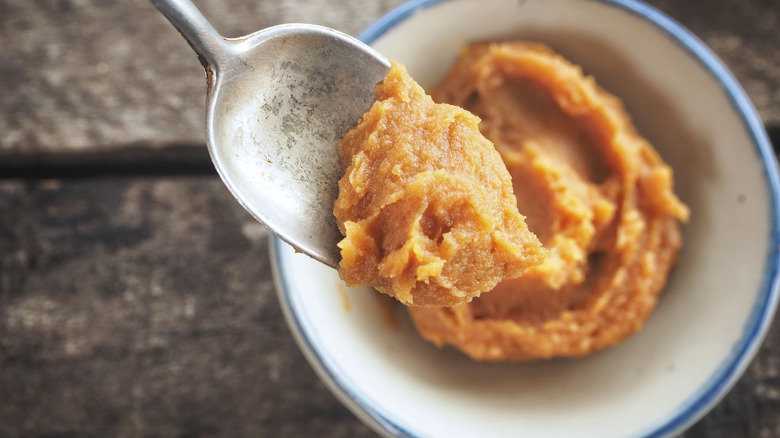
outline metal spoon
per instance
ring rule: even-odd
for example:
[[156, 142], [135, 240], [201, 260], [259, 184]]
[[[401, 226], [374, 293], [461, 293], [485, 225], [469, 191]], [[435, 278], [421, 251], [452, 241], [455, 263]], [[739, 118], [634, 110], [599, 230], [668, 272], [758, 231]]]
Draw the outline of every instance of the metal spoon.
[[189, 0], [151, 0], [155, 7], [173, 24], [192, 46], [206, 70], [207, 94], [205, 129], [208, 150], [219, 175], [240, 204], [272, 232], [300, 251], [332, 267], [336, 267], [340, 259], [337, 243], [341, 238], [332, 212], [341, 174], [337, 152], [338, 143], [345, 133], [355, 125], [375, 100], [372, 88], [386, 76], [390, 63], [374, 50], [346, 34], [320, 26], [301, 24], [288, 24], [271, 27], [240, 38], [223, 38]]

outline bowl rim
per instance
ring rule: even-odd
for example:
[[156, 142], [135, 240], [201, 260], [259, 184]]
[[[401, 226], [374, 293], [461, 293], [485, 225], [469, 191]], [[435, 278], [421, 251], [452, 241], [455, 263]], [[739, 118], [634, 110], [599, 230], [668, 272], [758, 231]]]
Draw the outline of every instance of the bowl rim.
[[[759, 293], [741, 337], [716, 370], [697, 391], [692, 394], [666, 418], [641, 431], [635, 436], [644, 438], [669, 436], [683, 431], [702, 417], [723, 398], [741, 376], [757, 352], [766, 335], [774, 317], [780, 295], [780, 180], [776, 158], [764, 126], [750, 99], [730, 71], [704, 43], [679, 23], [654, 7], [637, 0], [586, 0], [622, 9], [648, 22], [667, 35], [676, 45], [684, 50], [719, 82], [749, 135], [762, 163], [765, 181], [769, 188], [770, 218], [770, 243]], [[300, 298], [293, 294], [283, 272], [284, 264], [280, 257], [286, 243], [274, 236], [270, 242], [272, 270], [280, 303], [289, 326], [306, 358], [331, 391], [357, 416], [376, 431], [396, 437], [416, 437], [412, 430], [397, 419], [392, 418], [371, 403], [366, 396], [338, 366], [329, 353], [321, 348], [321, 343], [307, 316], [300, 312], [302, 305]], [[419, 10], [453, 0], [408, 0], [379, 18], [357, 37], [366, 44], [371, 44], [395, 26]]]

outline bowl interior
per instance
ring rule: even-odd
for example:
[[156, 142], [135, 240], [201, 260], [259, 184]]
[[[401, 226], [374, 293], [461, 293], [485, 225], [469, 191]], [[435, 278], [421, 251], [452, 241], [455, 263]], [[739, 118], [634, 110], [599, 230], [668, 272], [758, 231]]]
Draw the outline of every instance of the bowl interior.
[[541, 41], [581, 66], [605, 88], [623, 99], [641, 134], [648, 138], [675, 170], [677, 192], [692, 210], [679, 260], [656, 309], [643, 330], [620, 345], [584, 359], [547, 361], [527, 364], [477, 364], [452, 349], [438, 349], [419, 338], [404, 311], [390, 306], [374, 290], [346, 288], [335, 271], [294, 251], [278, 240], [273, 243], [276, 277], [283, 308], [306, 356], [337, 396], [374, 429], [391, 436], [480, 436], [587, 437], [664, 436], [680, 432], [714, 405], [740, 375], [757, 348], [772, 317], [777, 298], [777, 172], [763, 128], [746, 96], [718, 60], [695, 37], [655, 10], [634, 2], [563, 0], [486, 0], [411, 2], [378, 22], [361, 36], [388, 58], [401, 61], [422, 85], [431, 90], [453, 62], [460, 46], [472, 41], [522, 39]]

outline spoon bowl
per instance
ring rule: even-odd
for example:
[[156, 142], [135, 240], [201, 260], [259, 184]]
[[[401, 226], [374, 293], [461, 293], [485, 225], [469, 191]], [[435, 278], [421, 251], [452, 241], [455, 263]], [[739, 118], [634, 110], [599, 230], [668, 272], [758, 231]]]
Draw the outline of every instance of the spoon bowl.
[[232, 39], [221, 37], [189, 0], [152, 0], [153, 4], [184, 36], [199, 56], [207, 74], [207, 99], [205, 123], [206, 140], [213, 163], [222, 180], [242, 206], [273, 233], [300, 251], [329, 266], [336, 267], [340, 258], [337, 243], [341, 238], [333, 212], [341, 172], [337, 151], [338, 142], [350, 128], [354, 126], [375, 101], [373, 87], [386, 76], [390, 63], [377, 52], [354, 38], [329, 28], [305, 24], [288, 24], [271, 27], [243, 37]]

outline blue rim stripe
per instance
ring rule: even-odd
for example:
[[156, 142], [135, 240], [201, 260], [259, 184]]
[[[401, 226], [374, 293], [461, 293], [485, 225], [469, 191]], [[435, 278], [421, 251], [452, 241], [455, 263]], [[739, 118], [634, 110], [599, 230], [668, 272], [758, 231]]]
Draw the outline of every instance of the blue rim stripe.
[[[378, 432], [385, 431], [395, 437], [404, 438], [411, 438], [416, 436], [400, 425], [400, 421], [391, 419], [388, 415], [381, 413], [368, 402], [363, 394], [355, 389], [352, 381], [347, 378], [332, 358], [318, 347], [322, 344], [307, 315], [298, 311], [302, 306], [299, 295], [290, 293], [291, 289], [287, 281], [292, 275], [282, 263], [280, 255], [287, 245], [284, 241], [273, 235], [270, 246], [271, 252], [271, 262], [279, 298], [287, 320], [292, 323], [291, 327], [296, 335], [296, 339], [303, 342], [303, 349], [309, 359], [315, 359], [312, 365], [321, 378], [341, 395], [353, 401], [359, 406], [361, 411], [374, 422], [370, 425]], [[359, 418], [361, 412], [355, 412], [353, 406], [347, 405]]]
[[[775, 156], [763, 125], [748, 97], [732, 74], [706, 45], [681, 25], [653, 7], [635, 0], [589, 0], [619, 8], [645, 19], [661, 30], [680, 47], [694, 57], [722, 86], [723, 90], [739, 113], [746, 130], [752, 138], [754, 146], [764, 166], [764, 174], [770, 188], [771, 220], [771, 233], [761, 289], [742, 336], [730, 354], [699, 390], [679, 407], [677, 412], [639, 435], [644, 438], [665, 437], [682, 431], [704, 415], [720, 400], [739, 378], [759, 348], [772, 321], [778, 302], [780, 279], [778, 275], [780, 256], [780, 180]], [[372, 427], [396, 437], [416, 437], [401, 422], [376, 409], [341, 371], [330, 356], [319, 348], [320, 342], [307, 316], [295, 311], [301, 308], [300, 300], [290, 291], [280, 258], [283, 242], [274, 236], [271, 247], [274, 271], [281, 302], [292, 328], [296, 332], [318, 373], [343, 396], [354, 401], [362, 412], [372, 420]], [[357, 37], [369, 45], [419, 9], [430, 7], [449, 0], [410, 0], [383, 16]]]
[[780, 240], [780, 229], [777, 224], [780, 213], [780, 184], [775, 156], [764, 127], [751, 102], [733, 75], [718, 58], [703, 42], [677, 22], [649, 5], [631, 0], [594, 0], [620, 7], [650, 21], [703, 65], [722, 86], [723, 90], [737, 109], [764, 167], [764, 175], [770, 187], [770, 242], [760, 292], [744, 330], [742, 337], [732, 349], [731, 353], [699, 390], [681, 405], [676, 413], [638, 436], [649, 438], [664, 437], [681, 432], [703, 416], [720, 401], [741, 376], [762, 343], [772, 321], [778, 302], [778, 244]]
[[449, 0], [409, 0], [381, 17], [357, 36], [358, 39], [369, 45], [399, 23], [405, 20], [411, 15], [420, 9], [430, 7]]

